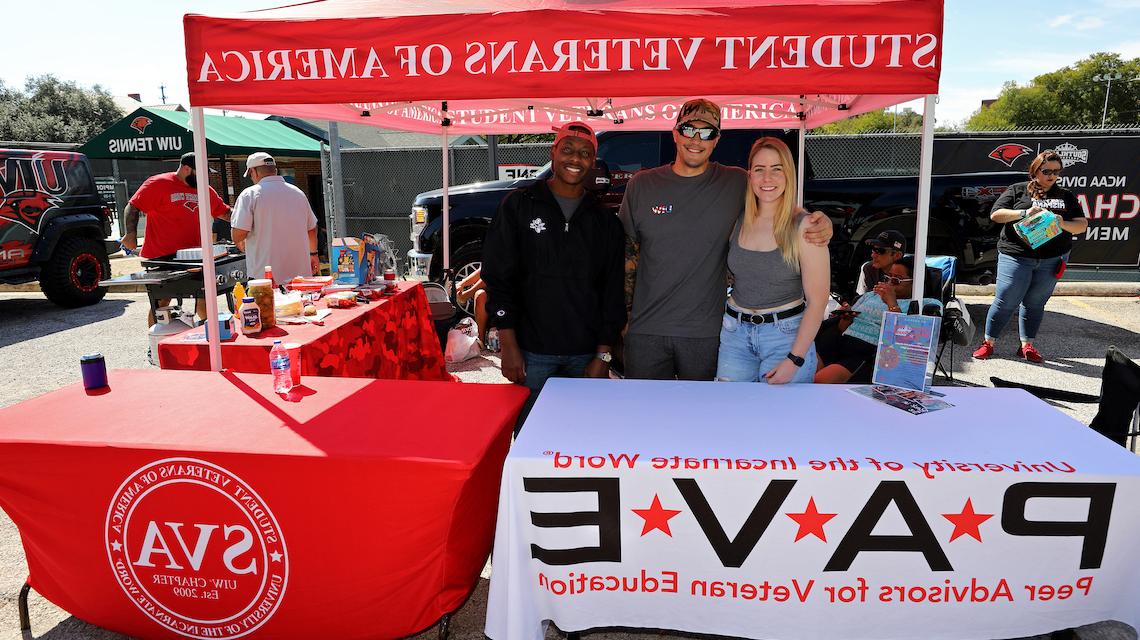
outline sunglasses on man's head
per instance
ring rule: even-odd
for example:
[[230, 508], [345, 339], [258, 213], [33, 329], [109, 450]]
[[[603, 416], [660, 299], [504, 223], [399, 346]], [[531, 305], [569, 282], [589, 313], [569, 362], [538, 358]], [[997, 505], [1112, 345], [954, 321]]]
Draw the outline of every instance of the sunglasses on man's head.
[[1058, 169], [1056, 170], [1043, 168], [1038, 171], [1043, 175], [1049, 177], [1056, 176], [1060, 176], [1062, 170]]
[[892, 286], [897, 286], [903, 283], [912, 281], [912, 278], [901, 278], [894, 276], [884, 274], [880, 276], [880, 282], [886, 283]]
[[719, 130], [711, 127], [705, 128], [700, 128], [686, 124], [682, 124], [675, 128], [682, 136], [689, 138], [694, 138], [699, 137], [702, 141], [706, 141], [714, 139], [719, 136]]

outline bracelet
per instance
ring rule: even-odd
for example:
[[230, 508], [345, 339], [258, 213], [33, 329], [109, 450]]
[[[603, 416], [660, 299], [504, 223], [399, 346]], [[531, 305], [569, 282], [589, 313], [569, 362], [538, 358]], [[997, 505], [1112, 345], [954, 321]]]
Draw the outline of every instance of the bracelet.
[[318, 256], [319, 254], [319, 252], [310, 252], [309, 255], [312, 256]]

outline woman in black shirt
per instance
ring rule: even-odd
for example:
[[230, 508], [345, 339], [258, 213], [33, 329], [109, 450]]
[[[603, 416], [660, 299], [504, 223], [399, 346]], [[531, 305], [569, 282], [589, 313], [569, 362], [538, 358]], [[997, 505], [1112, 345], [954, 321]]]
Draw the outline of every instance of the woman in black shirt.
[[[1014, 311], [1020, 307], [1019, 328], [1021, 343], [1016, 355], [1037, 364], [1043, 359], [1033, 344], [1044, 314], [1044, 308], [1054, 289], [1072, 245], [1072, 236], [1084, 232], [1088, 224], [1080, 204], [1071, 192], [1056, 185], [1063, 167], [1060, 156], [1054, 150], [1045, 150], [1029, 164], [1029, 181], [1012, 185], [996, 200], [990, 215], [992, 221], [1002, 224], [999, 241], [995, 297], [987, 315], [984, 341], [973, 354], [974, 359], [987, 359], [993, 354], [995, 342]], [[1044, 211], [1050, 212], [1058, 217], [1060, 233], [1034, 248], [1017, 224]]]

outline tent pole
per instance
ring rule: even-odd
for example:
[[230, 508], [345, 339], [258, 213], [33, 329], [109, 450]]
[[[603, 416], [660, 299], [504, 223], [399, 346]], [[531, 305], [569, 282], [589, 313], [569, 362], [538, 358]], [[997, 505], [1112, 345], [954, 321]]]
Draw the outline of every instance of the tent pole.
[[447, 113], [446, 103], [443, 104], [443, 119], [441, 124], [442, 140], [442, 230], [443, 272], [445, 287], [450, 279], [450, 248], [449, 207], [449, 164], [448, 127], [450, 123]]
[[334, 236], [343, 237], [348, 235], [346, 227], [346, 213], [344, 207], [344, 200], [342, 160], [337, 122], [329, 120], [328, 125], [330, 152], [330, 169], [333, 212], [332, 211], [333, 229], [326, 232], [329, 245], [329, 254], [331, 258], [331, 244]]
[[[799, 123], [798, 138], [797, 173], [796, 208], [802, 208], [804, 204], [805, 177], [806, 157], [806, 118], [801, 118]], [[801, 102], [801, 111], [804, 108]]]
[[211, 371], [221, 371], [220, 333], [218, 329], [218, 299], [216, 273], [213, 257], [212, 226], [209, 173], [203, 108], [191, 107], [191, 120], [195, 158], [195, 170], [199, 178], [197, 188], [201, 250], [202, 248], [203, 279], [207, 318], [208, 336], [208, 348]]
[[935, 121], [935, 110], [936, 94], [925, 95], [923, 118], [923, 127], [921, 141], [918, 202], [914, 256], [913, 291], [912, 298], [919, 301], [919, 310], [924, 293], [925, 275], [925, 260], [927, 252], [927, 239], [929, 228], [932, 165], [933, 136]]

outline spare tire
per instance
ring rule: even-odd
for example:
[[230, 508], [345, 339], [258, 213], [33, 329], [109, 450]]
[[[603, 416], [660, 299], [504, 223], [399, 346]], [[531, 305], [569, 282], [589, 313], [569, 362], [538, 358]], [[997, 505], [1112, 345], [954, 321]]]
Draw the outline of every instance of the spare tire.
[[54, 303], [63, 307], [72, 308], [98, 303], [105, 296], [107, 289], [97, 285], [100, 281], [110, 277], [111, 269], [104, 245], [101, 241], [86, 237], [73, 235], [62, 238], [57, 245], [49, 261], [41, 268], [40, 287], [46, 297]]

